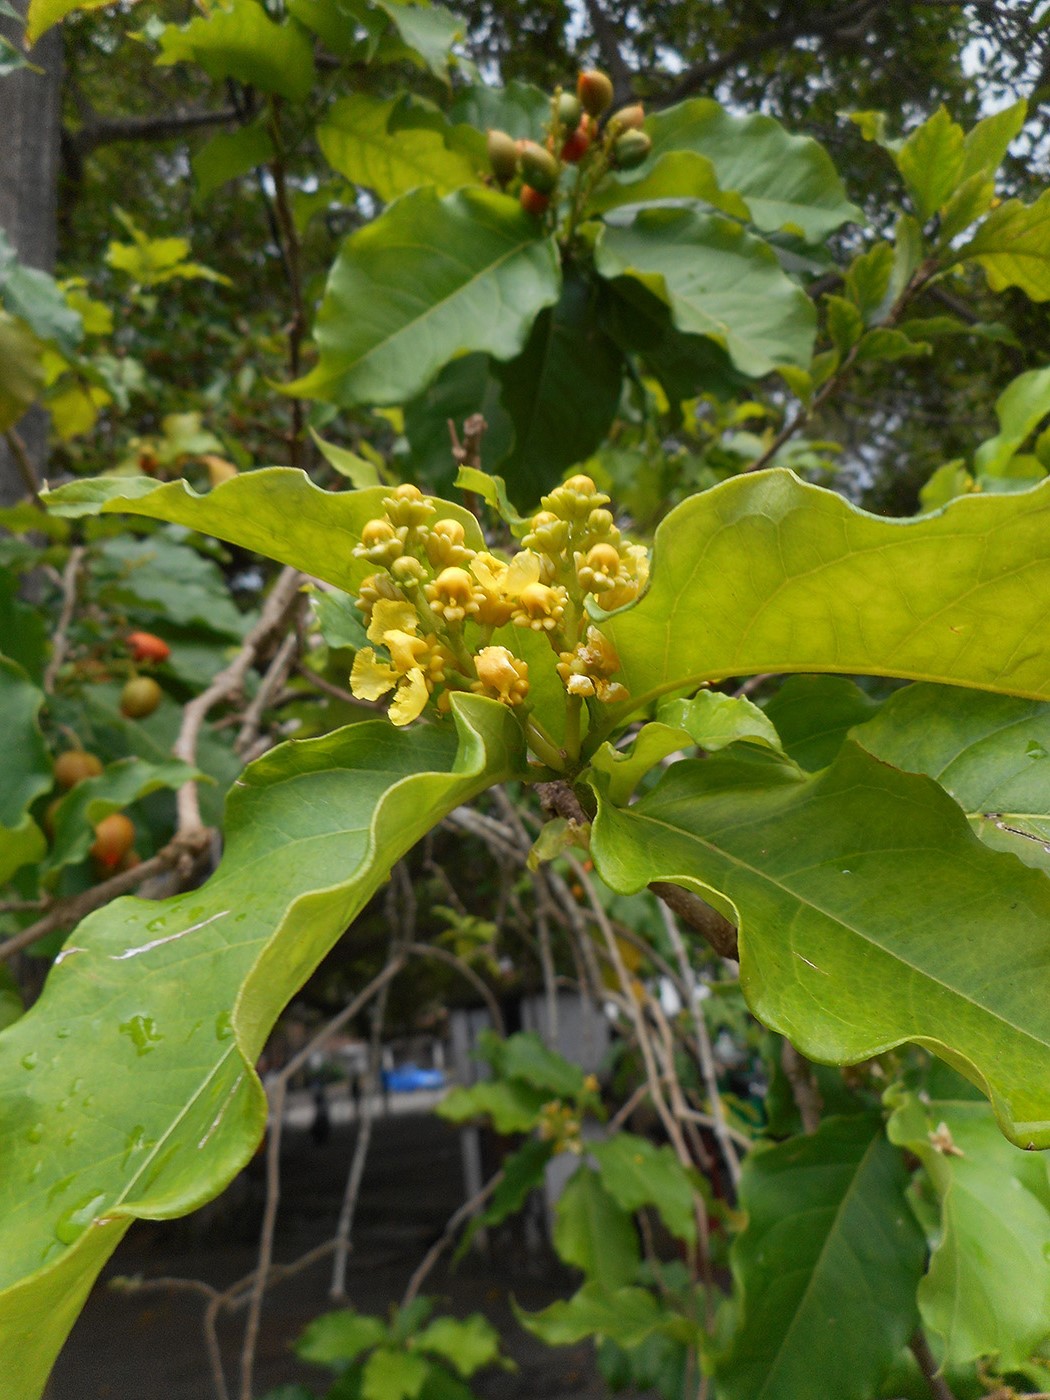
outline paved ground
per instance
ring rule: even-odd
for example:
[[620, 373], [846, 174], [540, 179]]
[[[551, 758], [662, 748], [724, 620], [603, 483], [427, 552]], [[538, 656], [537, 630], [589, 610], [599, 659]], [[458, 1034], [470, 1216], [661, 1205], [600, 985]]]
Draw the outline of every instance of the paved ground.
[[[363, 1188], [347, 1288], [361, 1311], [381, 1312], [401, 1295], [414, 1267], [462, 1199], [457, 1134], [429, 1115], [405, 1114], [378, 1120]], [[56, 1368], [47, 1400], [215, 1400], [200, 1329], [201, 1300], [187, 1293], [122, 1293], [103, 1286], [95, 1291]], [[510, 1296], [531, 1310], [571, 1291], [571, 1280], [521, 1249], [506, 1246], [499, 1257], [470, 1256], [456, 1273], [436, 1272], [427, 1291], [444, 1295], [455, 1314], [484, 1311], [503, 1332], [519, 1370], [485, 1375], [474, 1384], [482, 1400], [595, 1400], [607, 1393], [594, 1368], [589, 1344], [552, 1351], [533, 1341], [512, 1319]], [[187, 1276], [224, 1286], [251, 1270], [262, 1198], [261, 1181], [250, 1181], [225, 1213], [162, 1224], [143, 1222], [134, 1227], [104, 1275]], [[275, 1254], [278, 1261], [293, 1259], [330, 1235], [339, 1206], [356, 1129], [339, 1115], [327, 1145], [318, 1148], [301, 1128], [287, 1131], [282, 1200]], [[258, 1356], [257, 1395], [284, 1381], [316, 1382], [320, 1392], [324, 1374], [297, 1361], [288, 1346], [309, 1319], [327, 1308], [328, 1265], [322, 1264], [276, 1287], [269, 1295]], [[243, 1313], [224, 1326], [221, 1338], [233, 1395]]]

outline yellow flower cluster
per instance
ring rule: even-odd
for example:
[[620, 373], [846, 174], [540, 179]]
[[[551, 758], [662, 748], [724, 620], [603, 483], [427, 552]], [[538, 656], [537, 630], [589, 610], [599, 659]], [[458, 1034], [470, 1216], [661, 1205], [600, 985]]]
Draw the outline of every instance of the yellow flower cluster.
[[463, 524], [455, 518], [438, 518], [438, 508], [413, 485], [400, 485], [383, 499], [384, 515], [367, 522], [353, 554], [376, 567], [361, 583], [357, 603], [367, 623], [367, 640], [386, 649], [388, 661], [366, 646], [356, 656], [350, 680], [354, 696], [372, 701], [394, 691], [389, 718], [399, 726], [414, 720], [436, 692], [438, 707], [447, 709], [452, 690], [468, 690], [516, 707], [529, 704], [529, 666], [508, 647], [492, 644], [492, 632], [509, 624], [546, 636], [558, 657], [556, 670], [569, 696], [611, 703], [627, 698], [625, 689], [611, 679], [620, 666], [614, 649], [585, 613], [588, 596], [608, 611], [635, 599], [647, 579], [648, 557], [644, 548], [623, 542], [607, 505], [609, 500], [588, 476], [578, 475], [544, 497], [518, 552], [508, 559], [469, 546]]

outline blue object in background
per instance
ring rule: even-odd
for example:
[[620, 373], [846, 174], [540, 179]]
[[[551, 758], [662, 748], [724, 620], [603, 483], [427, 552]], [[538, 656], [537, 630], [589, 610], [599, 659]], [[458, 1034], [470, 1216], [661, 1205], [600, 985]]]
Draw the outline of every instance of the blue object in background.
[[438, 1069], [425, 1069], [413, 1064], [408, 1064], [398, 1068], [382, 1071], [383, 1088], [388, 1092], [411, 1092], [420, 1090], [445, 1088], [447, 1082], [444, 1072]]

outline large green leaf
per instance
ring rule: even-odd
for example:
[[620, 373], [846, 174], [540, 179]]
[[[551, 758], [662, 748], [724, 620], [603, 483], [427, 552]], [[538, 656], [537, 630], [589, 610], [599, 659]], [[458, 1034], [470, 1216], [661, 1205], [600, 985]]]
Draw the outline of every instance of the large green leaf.
[[314, 84], [313, 48], [308, 36], [294, 20], [280, 24], [271, 20], [258, 0], [225, 0], [224, 4], [182, 26], [166, 25], [159, 36], [160, 52], [156, 62], [162, 67], [184, 62], [197, 63], [213, 80], [234, 79], [295, 102], [304, 100]]
[[[49, 510], [64, 516], [115, 513], [141, 515], [182, 524], [275, 559], [352, 592], [374, 566], [353, 558], [352, 551], [366, 522], [383, 513], [382, 501], [390, 492], [384, 487], [334, 493], [319, 490], [302, 471], [276, 467], [237, 475], [205, 494], [195, 492], [181, 480], [161, 485], [148, 478], [94, 478], [72, 482], [46, 495]], [[441, 513], [463, 522], [471, 548], [485, 547], [475, 516], [452, 503], [441, 502]]]
[[377, 9], [387, 16], [405, 45], [438, 77], [447, 77], [449, 50], [465, 34], [464, 20], [442, 6], [429, 3], [407, 3], [403, 0], [369, 0], [369, 8]]
[[815, 314], [808, 296], [782, 272], [772, 248], [727, 219], [682, 208], [642, 209], [629, 224], [604, 226], [595, 249], [597, 270], [605, 277], [634, 276], [669, 305], [675, 326], [683, 332], [707, 336], [726, 348], [736, 368], [751, 376], [762, 376], [778, 365], [808, 366], [815, 333]]
[[317, 129], [317, 140], [326, 159], [333, 168], [355, 184], [373, 189], [386, 203], [419, 186], [432, 185], [440, 195], [479, 182], [473, 162], [464, 154], [448, 147], [443, 132], [432, 125], [391, 125], [391, 119], [401, 104], [395, 101], [385, 101], [364, 93], [355, 93], [334, 103]]
[[716, 1367], [718, 1396], [728, 1400], [868, 1400], [916, 1323], [915, 1289], [923, 1264], [924, 1240], [908, 1210], [904, 1194], [907, 1177], [902, 1158], [887, 1142], [878, 1116], [860, 1115], [826, 1119], [814, 1135], [792, 1139], [771, 1149], [752, 1153], [745, 1163], [739, 1201], [749, 1220], [731, 1251], [733, 1274], [742, 1299], [733, 1342]]
[[602, 799], [592, 831], [591, 851], [602, 877], [619, 893], [633, 893], [654, 880], [673, 881], [700, 894], [738, 923], [742, 989], [754, 1014], [818, 1062], [855, 1062], [910, 1040], [922, 1044], [961, 1070], [991, 1098], [1004, 1131], [1021, 1145], [1050, 1146], [1050, 1000], [1045, 996], [1050, 962], [1050, 880], [1010, 856], [987, 848], [973, 835], [962, 812], [939, 786], [924, 776], [899, 772], [847, 741], [829, 769], [810, 777], [754, 749], [748, 759], [721, 754], [674, 764], [653, 791], [625, 810]]
[[562, 1260], [582, 1270], [588, 1281], [597, 1281], [606, 1289], [616, 1289], [632, 1282], [640, 1262], [638, 1238], [631, 1218], [604, 1187], [598, 1174], [591, 1167], [581, 1166], [569, 1180], [557, 1204], [553, 1236], [556, 1249]]
[[515, 439], [512, 451], [499, 465], [516, 504], [525, 509], [560, 481], [566, 468], [587, 458], [601, 444], [619, 405], [625, 366], [620, 350], [599, 324], [595, 311], [595, 287], [576, 271], [568, 272], [558, 304], [539, 314], [522, 353], [496, 370], [502, 385], [502, 403], [513, 424]]
[[404, 406], [404, 427], [409, 446], [409, 473], [412, 478], [433, 488], [448, 491], [457, 477], [458, 465], [453, 457], [449, 421], [461, 432], [465, 419], [480, 412], [487, 422], [480, 452], [486, 469], [496, 471], [512, 449], [515, 431], [500, 397], [501, 384], [494, 373], [494, 364], [486, 354], [474, 353], [459, 357], [447, 365], [419, 396]]
[[896, 1109], [887, 1128], [891, 1140], [920, 1158], [941, 1209], [928, 1273], [919, 1286], [918, 1299], [924, 1326], [943, 1341], [945, 1365], [964, 1365], [984, 1356], [994, 1356], [1000, 1373], [1020, 1367], [1050, 1338], [1050, 1188], [1045, 1160], [1005, 1142], [984, 1102], [934, 1099], [899, 1093], [889, 1096]]
[[544, 126], [550, 115], [550, 96], [539, 87], [514, 79], [502, 89], [479, 85], [464, 89], [458, 96], [449, 111], [449, 118], [454, 122], [471, 126], [481, 131], [495, 128], [505, 131], [514, 138], [542, 140]]
[[632, 1213], [647, 1205], [654, 1206], [670, 1232], [678, 1238], [691, 1243], [696, 1239], [696, 1195], [688, 1174], [669, 1145], [657, 1146], [648, 1140], [629, 1133], [618, 1133], [606, 1140], [590, 1146], [589, 1155], [597, 1162], [603, 1186], [624, 1209]]
[[227, 846], [220, 868], [204, 887], [159, 903], [124, 898], [91, 916], [72, 934], [39, 1002], [0, 1036], [0, 1238], [0, 1389], [7, 1400], [37, 1400], [54, 1356], [95, 1276], [133, 1217], [163, 1218], [187, 1212], [219, 1192], [252, 1155], [264, 1128], [266, 1098], [252, 1068], [277, 1014], [387, 876], [391, 865], [448, 810], [515, 771], [522, 762], [519, 725], [504, 707], [478, 696], [454, 699], [455, 725], [397, 731], [383, 721], [357, 724], [322, 738], [282, 746], [246, 769], [228, 805]]
[[894, 157], [919, 215], [925, 221], [944, 205], [963, 178], [964, 134], [962, 127], [955, 123], [943, 105], [934, 114], [911, 133], [896, 152]]
[[43, 693], [29, 681], [20, 666], [0, 655], [0, 722], [3, 726], [5, 755], [0, 767], [0, 886], [23, 864], [39, 858], [45, 850], [43, 835], [28, 813], [29, 806], [51, 786], [51, 761], [38, 726], [38, 715], [44, 701]]
[[964, 810], [976, 834], [993, 849], [1012, 852], [1027, 864], [1050, 873], [1050, 704], [942, 686], [916, 684], [894, 694], [871, 721], [854, 729], [852, 737], [872, 754], [897, 767], [932, 776]]
[[586, 1284], [569, 1299], [556, 1301], [541, 1311], [530, 1314], [516, 1309], [516, 1316], [523, 1326], [550, 1346], [571, 1345], [589, 1336], [614, 1338], [622, 1347], [635, 1347], [654, 1333], [667, 1328], [674, 1316], [662, 1307], [651, 1293], [639, 1287], [630, 1286], [613, 1289], [596, 1282]]
[[953, 502], [940, 512], [909, 521], [887, 520], [860, 511], [832, 492], [804, 484], [783, 468], [732, 479], [676, 507], [656, 531], [651, 588], [639, 604], [602, 624], [619, 652], [624, 681], [637, 703], [669, 690], [735, 675], [802, 671], [889, 675], [965, 685], [1038, 698], [1050, 698], [1050, 676], [1043, 628], [1050, 592], [1050, 485], [1016, 496], [972, 496]]
[[1010, 199], [991, 212], [979, 226], [974, 236], [957, 254], [958, 261], [975, 261], [983, 267], [992, 291], [999, 292], [1009, 287], [1019, 287], [1031, 300], [1039, 302], [1050, 299], [1050, 190], [1046, 190], [1030, 207], [1015, 199]]
[[754, 225], [767, 231], [785, 228], [800, 231], [808, 241], [818, 241], [845, 222], [860, 218], [860, 211], [848, 201], [843, 183], [826, 151], [813, 139], [790, 135], [773, 118], [763, 115], [733, 116], [711, 99], [697, 97], [649, 117], [645, 126], [654, 144], [650, 160], [638, 169], [638, 180], [644, 180], [671, 154], [682, 151], [694, 152], [710, 160], [722, 191], [739, 193], [746, 202]]
[[764, 712], [775, 726], [786, 752], [806, 770], [815, 771], [829, 766], [851, 729], [870, 720], [878, 713], [880, 703], [869, 696], [849, 678], [831, 675], [789, 676], [764, 707]]
[[560, 271], [556, 246], [515, 200], [487, 189], [465, 189], [441, 199], [431, 187], [406, 194], [377, 219], [347, 238], [330, 274], [314, 332], [321, 356], [316, 367], [288, 391], [349, 405], [399, 403], [421, 391], [441, 367], [461, 353], [483, 349], [498, 359], [509, 359], [521, 349], [537, 314], [558, 299]]

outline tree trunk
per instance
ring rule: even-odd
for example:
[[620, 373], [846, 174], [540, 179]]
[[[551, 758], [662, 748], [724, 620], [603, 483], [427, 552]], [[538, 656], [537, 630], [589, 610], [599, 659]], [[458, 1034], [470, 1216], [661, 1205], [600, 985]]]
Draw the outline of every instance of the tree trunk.
[[[55, 264], [57, 227], [57, 189], [60, 137], [60, 104], [62, 52], [58, 29], [53, 29], [39, 41], [29, 56], [43, 74], [24, 68], [0, 79], [0, 126], [3, 138], [0, 144], [0, 225], [23, 262], [50, 272]], [[30, 461], [38, 476], [44, 475], [47, 441], [47, 419], [42, 410], [35, 408], [18, 424], [18, 432], [26, 444]], [[0, 505], [16, 501], [26, 494], [22, 477], [2, 440], [0, 440]], [[21, 42], [20, 27], [13, 21], [0, 18], [0, 32], [17, 44]], [[14, 7], [24, 13], [28, 0], [14, 0]]]

